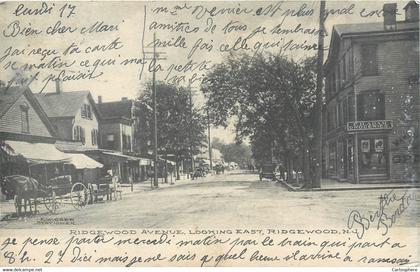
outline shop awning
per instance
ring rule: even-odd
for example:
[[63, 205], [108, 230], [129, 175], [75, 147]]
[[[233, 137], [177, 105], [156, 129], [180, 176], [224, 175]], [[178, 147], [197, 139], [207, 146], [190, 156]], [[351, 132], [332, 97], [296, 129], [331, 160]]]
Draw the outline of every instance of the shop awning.
[[138, 161], [141, 159], [139, 158], [130, 156], [121, 154], [119, 153], [106, 152], [102, 152], [103, 155], [107, 158], [114, 161], [124, 162], [127, 161]]
[[5, 143], [10, 149], [8, 150], [8, 154], [14, 156], [23, 156], [28, 162], [33, 164], [54, 163], [68, 162], [70, 159], [69, 155], [58, 150], [56, 148], [54, 144], [42, 143], [31, 143], [19, 141], [6, 140]]
[[71, 160], [70, 163], [74, 165], [76, 169], [89, 169], [102, 168], [103, 166], [102, 164], [94, 160], [83, 154], [74, 154], [68, 153], [65, 155], [69, 155]]

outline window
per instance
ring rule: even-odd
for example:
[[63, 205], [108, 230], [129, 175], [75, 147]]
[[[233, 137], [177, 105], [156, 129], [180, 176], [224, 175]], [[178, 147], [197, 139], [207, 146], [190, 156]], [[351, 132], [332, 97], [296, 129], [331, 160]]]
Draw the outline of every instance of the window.
[[331, 97], [334, 96], [336, 88], [335, 85], [336, 84], [335, 79], [335, 74], [333, 73], [331, 73], [330, 78], [329, 84], [330, 92]]
[[342, 77], [343, 86], [346, 81], [347, 83], [347, 73], [346, 68], [347, 70], [346, 61], [346, 54], [345, 54], [342, 59], [342, 71], [343, 79]]
[[362, 45], [361, 51], [362, 50], [361, 56], [362, 66], [362, 75], [365, 76], [374, 76], [378, 74], [377, 53], [377, 45], [371, 44], [367, 45]]
[[86, 104], [83, 104], [81, 110], [81, 114], [82, 118], [88, 119], [92, 119], [92, 113], [90, 105]]
[[123, 150], [131, 151], [131, 136], [123, 134]]
[[96, 129], [92, 129], [91, 134], [91, 139], [92, 145], [96, 146], [97, 144], [98, 146], [98, 130]]
[[22, 129], [22, 133], [29, 133], [29, 116], [28, 112], [29, 110], [29, 106], [25, 103], [21, 105], [20, 104], [21, 116], [21, 121]]
[[388, 171], [388, 157], [387, 142], [388, 140], [386, 136], [374, 136], [370, 137], [364, 137], [360, 138], [359, 143], [359, 169], [360, 175], [387, 175]]
[[115, 145], [115, 138], [114, 134], [107, 134], [105, 138], [105, 147], [108, 149], [114, 149]]
[[73, 129], [73, 140], [80, 141], [81, 141], [83, 145], [85, 142], [85, 129], [80, 126], [75, 126]]
[[341, 84], [341, 80], [340, 69], [339, 62], [336, 66], [335, 80], [336, 92], [339, 92], [340, 90]]
[[329, 108], [327, 111], [327, 126], [329, 131], [335, 128], [336, 128], [336, 111], [337, 111], [335, 107], [333, 108]]
[[355, 118], [354, 113], [355, 115], [354, 108], [355, 110], [354, 103], [354, 98], [353, 96], [349, 96], [347, 100], [348, 117], [348, 121], [354, 121]]
[[377, 120], [381, 120], [385, 119], [385, 104], [384, 94], [377, 92], [366, 92], [357, 96], [357, 101], [358, 109], [357, 116], [359, 121]]

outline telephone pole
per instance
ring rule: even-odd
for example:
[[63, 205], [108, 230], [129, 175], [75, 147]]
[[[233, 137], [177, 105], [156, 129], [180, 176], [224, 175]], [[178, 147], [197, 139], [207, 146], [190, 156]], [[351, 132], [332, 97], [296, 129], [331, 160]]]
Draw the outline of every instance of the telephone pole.
[[[189, 137], [190, 137], [189, 141], [190, 147], [189, 145], [190, 150], [191, 168], [191, 177], [195, 176], [194, 175], [195, 168], [194, 163], [193, 144], [193, 136], [191, 136], [191, 132]], [[189, 110], [190, 126], [192, 129], [193, 117], [193, 112], [192, 93], [192, 88], [190, 84], [188, 85], [189, 93]], [[193, 129], [192, 132], [194, 133]], [[191, 179], [193, 179], [192, 177]]]
[[208, 127], [208, 150], [209, 154], [210, 168], [211, 172], [213, 169], [212, 157], [212, 153], [211, 136], [211, 130], [210, 117], [208, 108], [207, 107], [207, 111]]
[[[154, 171], [153, 186], [157, 188], [159, 186], [158, 181], [158, 144], [157, 131], [158, 133], [157, 124], [157, 108], [156, 85], [156, 69], [150, 65], [148, 66], [153, 68], [152, 73], [152, 92], [153, 114], [153, 153], [154, 167]], [[147, 60], [151, 60], [154, 66], [158, 60], [164, 60], [167, 58], [159, 58], [159, 54], [164, 54], [164, 52], [156, 52], [156, 32], [153, 35], [153, 52], [144, 52], [150, 54], [152, 54], [152, 58], [144, 58]]]
[[[154, 127], [153, 134], [154, 142], [153, 140], [154, 146], [154, 187], [158, 187], [158, 176], [157, 172], [158, 164], [157, 137], [157, 115], [156, 94], [156, 71], [157, 70], [153, 69], [152, 78], [152, 82], [153, 102], [153, 107]], [[156, 64], [156, 33], [154, 33], [153, 36], [153, 60]]]
[[322, 150], [322, 132], [323, 130], [322, 103], [323, 95], [322, 97], [323, 82], [324, 72], [323, 74], [324, 56], [324, 40], [325, 30], [324, 26], [325, 16], [325, 0], [320, 0], [319, 26], [318, 45], [317, 68], [316, 95], [316, 102], [315, 106], [317, 110], [317, 116], [316, 137], [315, 149], [317, 155], [315, 169], [316, 169], [314, 182], [312, 184], [312, 188], [320, 188], [321, 185], [323, 161]]

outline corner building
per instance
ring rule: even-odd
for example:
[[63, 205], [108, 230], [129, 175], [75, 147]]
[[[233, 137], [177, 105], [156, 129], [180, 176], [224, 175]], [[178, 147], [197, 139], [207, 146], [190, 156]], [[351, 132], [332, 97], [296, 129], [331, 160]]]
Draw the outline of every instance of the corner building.
[[384, 4], [384, 21], [380, 23], [351, 24], [335, 25], [333, 29], [328, 56], [325, 66], [325, 78], [326, 104], [323, 109], [323, 178], [354, 183], [388, 183], [401, 182], [410, 183], [419, 181], [419, 7], [413, 0], [404, 7], [405, 21], [396, 21], [397, 4]]

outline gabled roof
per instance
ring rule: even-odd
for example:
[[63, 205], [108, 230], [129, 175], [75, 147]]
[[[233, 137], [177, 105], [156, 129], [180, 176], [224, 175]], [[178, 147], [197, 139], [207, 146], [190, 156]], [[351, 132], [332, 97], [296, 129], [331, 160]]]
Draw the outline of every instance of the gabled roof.
[[94, 111], [99, 115], [89, 91], [70, 91], [72, 92], [67, 92], [55, 93], [57, 92], [49, 93], [35, 94], [35, 96], [47, 114], [49, 118], [68, 117], [74, 117], [83, 104], [86, 98], [91, 102]]
[[12, 86], [8, 87], [0, 87], [0, 119], [9, 109], [19, 98], [26, 90], [26, 89], [30, 89], [27, 87], [15, 86]]
[[100, 103], [96, 104], [97, 107], [101, 115], [104, 119], [107, 119], [122, 118], [130, 120], [132, 119], [132, 111], [131, 113], [132, 105], [132, 100], [123, 100], [119, 101], [103, 103]]
[[56, 131], [54, 127], [51, 123], [45, 111], [29, 88], [25, 86], [11, 86], [9, 87], [0, 87], [0, 118], [2, 118], [4, 114], [8, 111], [21, 96], [24, 95], [38, 115], [47, 128], [51, 135], [54, 137], [56, 136]]

